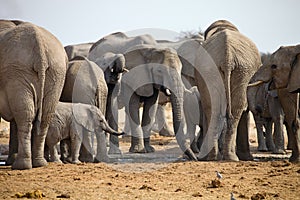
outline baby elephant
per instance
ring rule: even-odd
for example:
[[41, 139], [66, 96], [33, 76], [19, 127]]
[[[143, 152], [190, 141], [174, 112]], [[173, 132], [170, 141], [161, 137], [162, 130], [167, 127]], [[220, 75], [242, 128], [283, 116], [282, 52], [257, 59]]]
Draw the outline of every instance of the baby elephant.
[[111, 128], [106, 121], [104, 116], [100, 110], [96, 107], [92, 105], [77, 103], [67, 103], [59, 102], [56, 108], [55, 113], [50, 124], [47, 135], [46, 140], [46, 144], [49, 149], [50, 153], [50, 162], [61, 162], [58, 155], [56, 146], [58, 142], [62, 140], [69, 139], [71, 147], [71, 163], [80, 163], [79, 158], [79, 151], [82, 143], [90, 152], [94, 152], [92, 148], [89, 144], [91, 144], [92, 138], [87, 136], [84, 136], [84, 132], [93, 132], [96, 134], [97, 144], [97, 151], [95, 161], [109, 161], [109, 158], [107, 154], [106, 143], [106, 139], [104, 131], [117, 136], [121, 135], [124, 133], [119, 133]]

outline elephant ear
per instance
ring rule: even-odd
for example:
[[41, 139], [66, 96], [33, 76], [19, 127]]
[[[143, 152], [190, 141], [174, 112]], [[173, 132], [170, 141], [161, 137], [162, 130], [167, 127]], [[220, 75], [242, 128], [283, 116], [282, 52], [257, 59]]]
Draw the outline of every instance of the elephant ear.
[[79, 104], [73, 104], [72, 108], [73, 110], [73, 115], [77, 124], [89, 131], [93, 133], [96, 128], [95, 120], [92, 111], [94, 106], [85, 104], [77, 103]]
[[295, 58], [291, 65], [290, 79], [289, 80], [288, 85], [287, 87], [289, 92], [299, 92], [300, 88], [300, 81], [299, 77], [300, 73], [300, 53], [298, 53], [295, 57]]
[[127, 69], [129, 69], [129, 72], [125, 73], [122, 78], [122, 87], [125, 86], [130, 88], [138, 94], [136, 95], [148, 97], [153, 95], [154, 92], [153, 87], [152, 64], [150, 63], [151, 61], [152, 49], [150, 48], [138, 47], [138, 45], [135, 49], [131, 50], [130, 50], [124, 54], [125, 58], [126, 64]]

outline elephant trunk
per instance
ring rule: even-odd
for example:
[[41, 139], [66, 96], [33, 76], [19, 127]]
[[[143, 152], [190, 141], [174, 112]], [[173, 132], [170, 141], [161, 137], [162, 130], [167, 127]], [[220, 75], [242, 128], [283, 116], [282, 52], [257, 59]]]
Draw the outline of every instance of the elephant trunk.
[[103, 130], [108, 133], [116, 136], [124, 135], [124, 132], [121, 132], [121, 133], [111, 128], [106, 120], [105, 119], [101, 121], [100, 126], [102, 129]]
[[177, 141], [182, 151], [192, 160], [197, 160], [197, 158], [193, 152], [190, 148], [189, 143], [188, 145], [186, 134], [184, 133], [185, 119], [183, 113], [183, 96], [179, 94], [176, 94], [172, 93], [170, 98], [171, 100], [172, 109], [173, 119], [173, 124], [174, 132], [176, 136]]

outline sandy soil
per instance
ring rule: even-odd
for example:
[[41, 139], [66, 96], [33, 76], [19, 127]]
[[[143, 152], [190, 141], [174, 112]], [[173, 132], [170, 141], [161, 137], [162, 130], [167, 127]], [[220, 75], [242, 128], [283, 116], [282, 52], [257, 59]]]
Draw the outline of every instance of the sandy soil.
[[[58, 199], [62, 198], [79, 199], [198, 199], [230, 199], [231, 191], [236, 199], [272, 199], [293, 200], [300, 199], [300, 165], [289, 163], [286, 159], [289, 155], [280, 160], [274, 161], [226, 162], [189, 162], [184, 160], [176, 142], [173, 137], [162, 137], [155, 134], [152, 138], [152, 143], [156, 149], [156, 153], [132, 155], [128, 153], [129, 142], [128, 138], [123, 138], [121, 142], [121, 148], [124, 152], [122, 156], [111, 156], [113, 162], [108, 164], [100, 163], [96, 164], [90, 163], [74, 164], [60, 164], [50, 163], [45, 167], [28, 170], [11, 170], [9, 166], [0, 166], [0, 181], [2, 185], [0, 189], [0, 199], [14, 199], [18, 196], [39, 197], [46, 199]], [[267, 153], [259, 154], [255, 150], [257, 146], [254, 126], [252, 122], [251, 145], [254, 154], [257, 158], [266, 157], [278, 158]], [[8, 124], [2, 121], [0, 125], [0, 144], [7, 147], [8, 141]], [[219, 180], [216, 176], [216, 170], [222, 174], [223, 178]]]

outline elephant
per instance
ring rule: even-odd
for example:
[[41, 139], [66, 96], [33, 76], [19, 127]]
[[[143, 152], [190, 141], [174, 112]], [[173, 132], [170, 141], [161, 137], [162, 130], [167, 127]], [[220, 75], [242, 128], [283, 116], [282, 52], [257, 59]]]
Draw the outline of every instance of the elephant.
[[[284, 145], [284, 113], [276, 90], [269, 91], [270, 82], [254, 87], [248, 87], [247, 92], [247, 98], [249, 110], [252, 112], [256, 127], [257, 132], [258, 144], [258, 151], [271, 151], [278, 154], [285, 154]], [[263, 65], [267, 65], [269, 61], [270, 54], [262, 54], [261, 58]], [[273, 130], [272, 126], [274, 123], [274, 139], [273, 136]], [[249, 81], [252, 82], [256, 80], [252, 79], [256, 77], [255, 76]], [[263, 127], [265, 127], [265, 135], [264, 137]]]
[[[152, 36], [148, 35], [144, 35], [133, 37], [129, 37], [124, 34], [125, 33], [117, 32], [108, 35], [100, 39], [91, 47], [87, 58], [95, 62], [100, 66], [104, 66], [105, 70], [115, 73], [122, 73], [126, 71], [125, 64], [125, 60], [123, 55], [130, 47], [141, 44], [156, 44], [155, 40]], [[108, 93], [107, 102], [106, 117], [110, 125], [113, 129], [117, 129], [118, 125], [118, 106], [118, 97], [120, 93], [120, 82], [118, 81], [121, 77], [117, 77], [116, 81], [114, 82], [107, 81], [108, 85]], [[117, 137], [110, 135], [110, 143], [109, 154], [120, 154], [121, 152], [119, 148], [119, 141]], [[113, 57], [113, 55], [117, 56], [113, 59], [107, 59], [107, 56], [111, 58]], [[112, 71], [112, 66], [115, 68]], [[105, 66], [111, 66], [106, 68]]]
[[[67, 103], [59, 102], [55, 110], [55, 114], [50, 123], [46, 138], [46, 144], [50, 151], [50, 161], [55, 162], [61, 162], [58, 155], [56, 147], [57, 143], [63, 140], [69, 139], [71, 146], [71, 163], [75, 164], [80, 163], [79, 158], [78, 160], [80, 147], [82, 143], [91, 143], [91, 136], [84, 137], [85, 132], [92, 132], [96, 134], [97, 142], [97, 152], [95, 158], [95, 162], [99, 162], [101, 161], [108, 162], [109, 158], [107, 154], [106, 143], [105, 135], [103, 131], [113, 134], [117, 136], [121, 135], [124, 133], [119, 133], [111, 128], [108, 124], [105, 118], [100, 109], [95, 106], [86, 104], [76, 103]], [[89, 149], [90, 153], [94, 150]]]
[[[138, 153], [155, 152], [154, 148], [150, 144], [150, 133], [152, 125], [154, 121], [153, 115], [154, 116], [157, 108], [158, 98], [158, 92], [161, 91], [165, 92], [170, 97], [171, 101], [173, 118], [173, 126], [177, 141], [183, 152], [187, 155], [189, 159], [197, 160], [197, 158], [190, 148], [186, 139], [186, 133], [184, 132], [185, 120], [183, 110], [183, 100], [184, 86], [181, 79], [181, 63], [175, 51], [169, 48], [158, 48], [156, 45], [136, 45], [130, 49], [124, 54], [126, 62], [126, 67], [129, 71], [122, 76], [121, 83], [121, 97], [125, 107], [125, 111], [128, 116], [132, 134], [131, 135], [131, 146], [129, 151], [133, 153]], [[139, 109], [141, 101], [143, 104], [143, 109], [142, 122], [140, 123]]]
[[[194, 63], [190, 63], [191, 60], [195, 60], [194, 55], [195, 57], [194, 51], [196, 51], [200, 44], [201, 45], [204, 39], [200, 38], [194, 39], [196, 38], [192, 39], [185, 39], [174, 42], [163, 40], [157, 40], [158, 46], [167, 47], [172, 48], [176, 50], [182, 64], [181, 76], [184, 84], [187, 89], [189, 89], [193, 86], [195, 86]], [[168, 127], [165, 113], [165, 109], [166, 103], [170, 102], [170, 99], [165, 96], [161, 91], [159, 94], [159, 105], [156, 116], [155, 117], [155, 125], [161, 128], [162, 129], [158, 130], [160, 135], [167, 136], [171, 136], [173, 135], [170, 128]]]
[[69, 61], [73, 59], [74, 57], [79, 56], [87, 57], [90, 49], [93, 44], [93, 43], [89, 42], [91, 43], [82, 43], [78, 44], [70, 45], [65, 46], [64, 48], [67, 54], [68, 58]]
[[[283, 134], [284, 126], [284, 112], [280, 103], [278, 96], [277, 91], [268, 91], [269, 82], [262, 85], [254, 87], [248, 88], [247, 95], [249, 110], [252, 112], [256, 127], [257, 132], [258, 144], [258, 151], [271, 151], [278, 154], [285, 154], [284, 147], [284, 132]], [[274, 135], [273, 137], [272, 125], [274, 122]], [[265, 127], [265, 135], [264, 137], [263, 127]]]
[[[225, 124], [219, 123], [226, 128], [222, 147], [222, 159], [231, 161], [246, 160], [253, 159], [249, 152], [243, 152], [244, 148], [240, 148], [239, 145], [248, 144], [248, 136], [246, 131], [238, 134], [244, 134], [237, 137], [238, 127], [240, 119], [247, 119], [247, 115], [243, 116], [243, 111], [247, 110], [247, 102], [246, 93], [248, 84], [251, 78], [261, 65], [261, 59], [257, 48], [253, 42], [241, 33], [239, 31], [232, 23], [226, 20], [217, 20], [210, 25], [206, 30], [204, 34], [205, 40], [202, 45], [203, 47], [212, 59], [217, 67], [219, 72], [211, 72], [211, 76], [215, 78], [216, 73], [222, 77], [223, 82], [220, 86], [216, 86], [220, 89], [225, 86], [226, 101], [226, 117]], [[201, 95], [201, 102], [205, 116], [207, 120], [207, 124], [214, 124], [218, 126], [218, 118], [212, 118], [212, 114], [216, 111], [211, 106], [220, 104], [220, 100], [209, 98], [210, 94], [205, 89], [210, 86], [203, 81], [204, 77], [196, 69], [195, 76], [196, 84]], [[200, 152], [199, 159], [214, 160], [218, 159], [218, 140], [216, 137], [213, 141], [214, 147], [206, 157]], [[208, 62], [204, 54], [196, 60], [195, 65], [205, 66], [205, 62]], [[207, 130], [203, 130], [205, 134], [211, 134]], [[207, 128], [209, 131], [210, 126], [206, 126]], [[242, 141], [236, 141], [237, 139]]]
[[284, 111], [287, 124], [287, 129], [289, 138], [289, 142], [292, 150], [292, 156], [288, 159], [292, 162], [300, 163], [300, 133], [299, 98], [299, 90], [300, 86], [299, 81], [299, 74], [300, 63], [299, 59], [300, 49], [300, 45], [296, 45], [294, 46], [283, 46], [278, 49], [271, 55], [269, 64], [260, 68], [254, 76], [256, 81], [250, 83], [248, 87], [252, 87], [266, 82], [271, 81], [270, 89], [278, 89], [278, 95], [281, 104]]
[[[107, 85], [105, 79], [104, 73], [97, 64], [91, 61], [84, 57], [80, 56], [77, 56], [71, 60], [68, 65], [68, 69], [66, 75], [65, 83], [61, 94], [60, 101], [65, 102], [81, 103], [93, 105], [99, 108], [103, 114], [106, 112], [106, 107], [108, 91]], [[80, 154], [80, 160], [84, 162], [90, 162], [93, 158], [92, 152], [90, 152], [86, 149], [92, 149], [92, 143], [86, 143], [86, 146], [82, 146]], [[66, 159], [67, 150], [63, 140], [61, 143], [61, 158], [64, 162], [65, 157]], [[92, 137], [91, 132], [87, 132], [83, 137]]]
[[67, 57], [62, 45], [56, 37], [43, 28], [28, 22], [19, 23], [19, 20], [15, 26], [0, 32], [0, 116], [7, 121], [11, 122], [11, 128], [15, 131], [11, 131], [9, 148], [11, 149], [8, 161], [12, 159], [17, 153], [15, 160], [12, 164], [12, 169], [30, 169], [34, 167], [46, 166], [47, 162], [44, 158], [44, 145], [48, 127], [61, 93], [64, 83], [67, 66]]

